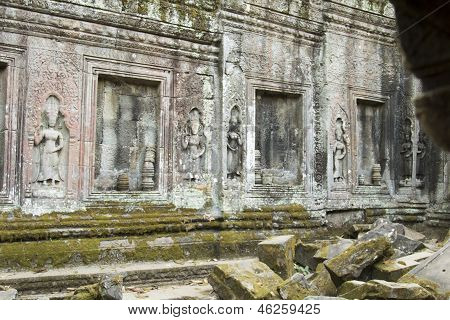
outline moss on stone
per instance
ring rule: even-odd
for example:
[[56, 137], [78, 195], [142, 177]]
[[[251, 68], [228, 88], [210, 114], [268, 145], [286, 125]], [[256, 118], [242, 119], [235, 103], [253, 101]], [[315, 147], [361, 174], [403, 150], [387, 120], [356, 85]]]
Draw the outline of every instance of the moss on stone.
[[431, 293], [438, 299], [442, 300], [446, 300], [450, 299], [450, 291], [444, 292], [441, 290], [439, 285], [433, 281], [417, 277], [417, 276], [407, 273], [398, 280], [398, 283], [410, 283], [417, 284], [424, 288]]
[[29, 242], [5, 243], [0, 244], [0, 255], [2, 258], [0, 262], [0, 268], [9, 269], [37, 269], [49, 267], [57, 268], [68, 265], [73, 261], [77, 259], [81, 260], [85, 264], [90, 264], [98, 261], [100, 239], [84, 239], [82, 240], [76, 240]]
[[[148, 15], [150, 6], [156, 7], [161, 21], [169, 21], [170, 17], [177, 16], [180, 22], [184, 22], [187, 23], [195, 29], [204, 30], [208, 30], [210, 21], [214, 16], [219, 8], [220, 2], [219, 0], [211, 1], [200, 0], [195, 2], [195, 4], [188, 3], [184, 0], [137, 0], [137, 13], [143, 15]], [[125, 11], [130, 5], [130, 0], [122, 0], [122, 5]]]

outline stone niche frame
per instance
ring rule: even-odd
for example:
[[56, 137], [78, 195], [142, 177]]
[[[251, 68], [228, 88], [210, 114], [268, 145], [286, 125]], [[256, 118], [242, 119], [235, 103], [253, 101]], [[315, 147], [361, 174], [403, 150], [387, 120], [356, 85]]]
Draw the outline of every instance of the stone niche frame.
[[[391, 188], [391, 172], [390, 159], [392, 158], [393, 150], [393, 143], [391, 143], [391, 130], [390, 125], [392, 118], [392, 114], [391, 97], [389, 93], [374, 91], [363, 88], [349, 87], [349, 94], [350, 118], [351, 135], [350, 136], [350, 143], [351, 147], [348, 150], [350, 154], [351, 164], [350, 163], [351, 173], [349, 175], [352, 194], [381, 194], [388, 195]], [[381, 186], [367, 185], [359, 185], [358, 180], [358, 145], [359, 145], [357, 129], [358, 129], [358, 100], [361, 100], [376, 104], [380, 104], [385, 109], [383, 121], [384, 121], [385, 127], [383, 138], [386, 144], [385, 149], [386, 155], [384, 172], [382, 169], [382, 177]]]
[[25, 50], [21, 48], [0, 45], [0, 64], [4, 72], [6, 88], [5, 115], [4, 147], [1, 151], [4, 157], [3, 168], [2, 186], [0, 192], [0, 207], [5, 205], [8, 206], [18, 202], [22, 190], [20, 180], [21, 171], [18, 162], [22, 154], [22, 150], [19, 143], [21, 140], [21, 126], [23, 115], [23, 110], [19, 102], [21, 92], [19, 83], [22, 76], [22, 70], [24, 70], [24, 61], [23, 57]]
[[[172, 171], [170, 167], [171, 145], [170, 135], [171, 129], [171, 116], [173, 92], [173, 71], [155, 66], [122, 61], [85, 56], [83, 65], [84, 75], [84, 86], [82, 114], [81, 146], [80, 155], [81, 170], [79, 183], [83, 200], [88, 201], [130, 201], [130, 193], [133, 201], [139, 200], [162, 204], [168, 204], [168, 186], [170, 182], [169, 176]], [[149, 191], [94, 191], [95, 167], [95, 153], [97, 114], [97, 88], [100, 76], [113, 76], [126, 79], [149, 81], [158, 83], [160, 95], [159, 126], [157, 153], [158, 169], [157, 189]]]
[[[309, 174], [313, 159], [307, 155], [312, 154], [313, 147], [312, 130], [313, 126], [312, 93], [312, 88], [310, 84], [305, 84], [280, 82], [258, 78], [247, 78], [247, 100], [246, 107], [245, 132], [246, 137], [244, 143], [245, 147], [243, 163], [246, 170], [244, 177], [245, 188], [248, 193], [248, 198], [256, 198], [277, 197], [291, 199], [304, 196], [312, 191], [312, 175]], [[303, 147], [300, 151], [302, 155], [302, 160], [299, 170], [303, 173], [303, 177], [301, 181], [298, 185], [255, 185], [255, 169], [256, 103], [256, 91], [264, 91], [273, 92], [279, 94], [285, 94], [298, 95], [301, 101], [301, 105], [302, 129], [301, 127]]]

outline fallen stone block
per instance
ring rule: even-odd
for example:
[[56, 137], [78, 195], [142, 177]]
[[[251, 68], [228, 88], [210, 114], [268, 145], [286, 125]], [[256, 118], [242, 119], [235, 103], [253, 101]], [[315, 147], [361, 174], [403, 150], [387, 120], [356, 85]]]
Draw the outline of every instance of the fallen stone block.
[[313, 295], [319, 295], [320, 293], [315, 286], [310, 283], [302, 274], [296, 273], [291, 277], [283, 282], [278, 288], [278, 292], [283, 300], [303, 300], [305, 297]]
[[450, 277], [449, 273], [450, 263], [450, 242], [447, 242], [442, 248], [423, 261], [417, 266], [402, 277], [400, 278], [398, 282], [403, 283], [415, 283], [420, 285], [432, 292], [438, 295], [438, 298], [446, 299], [450, 298]]
[[392, 223], [391, 221], [384, 219], [377, 219], [373, 224], [371, 230], [361, 235], [358, 239], [360, 241], [366, 241], [376, 239], [382, 237], [388, 238], [392, 243], [396, 240], [398, 235], [405, 235], [405, 227], [398, 223]]
[[390, 244], [388, 238], [382, 237], [369, 241], [356, 243], [337, 256], [325, 262], [324, 264], [328, 271], [329, 271], [334, 283], [338, 286], [346, 281], [358, 279], [365, 268], [372, 265], [383, 257], [387, 253], [390, 248]]
[[366, 283], [356, 282], [342, 284], [344, 285], [339, 289], [339, 296], [348, 299], [356, 299], [363, 300], [361, 299], [398, 300], [433, 300], [436, 298], [429, 291], [417, 284], [409, 283], [401, 283], [389, 282], [382, 280], [372, 280]]
[[423, 243], [426, 249], [427, 249], [431, 250], [435, 252], [437, 251], [441, 248], [438, 243], [437, 239], [426, 239], [428, 240], [424, 240]]
[[419, 262], [431, 256], [434, 253], [430, 250], [426, 250], [424, 251], [415, 253], [411, 255], [406, 256], [395, 259], [392, 259], [376, 263], [373, 269], [373, 278], [383, 280], [396, 282], [400, 278], [415, 267], [421, 263]]
[[346, 299], [352, 299], [350, 300], [359, 299], [364, 299], [367, 289], [365, 286], [366, 283], [362, 281], [355, 280], [351, 280], [344, 283], [338, 288], [337, 295]]
[[317, 259], [313, 257], [317, 252], [317, 251], [323, 247], [336, 242], [336, 240], [332, 241], [333, 240], [316, 240], [315, 242], [307, 243], [300, 240], [296, 245], [295, 251], [295, 255], [294, 259], [297, 264], [308, 267], [312, 270], [316, 269], [318, 264], [322, 262]]
[[18, 292], [16, 289], [4, 286], [0, 286], [0, 300], [15, 300], [17, 297]]
[[284, 279], [288, 279], [290, 277], [294, 274], [294, 264], [295, 242], [295, 236], [291, 235], [287, 235], [285, 236], [279, 236], [273, 237], [264, 241], [260, 242], [257, 247], [257, 251], [259, 260], [264, 263], [268, 266], [280, 276]]
[[90, 285], [80, 287], [75, 290], [72, 295], [66, 299], [73, 300], [122, 300], [123, 294], [123, 280], [121, 276], [117, 275], [115, 276], [106, 276], [98, 283]]
[[423, 248], [425, 247], [423, 243], [419, 241], [414, 240], [402, 235], [398, 234], [395, 240], [392, 244], [392, 247], [406, 253], [407, 254], [411, 254], [418, 250]]
[[337, 293], [337, 289], [333, 281], [329, 272], [325, 267], [323, 264], [319, 264], [317, 268], [315, 273], [312, 276], [308, 277], [308, 279], [312, 285], [316, 287], [320, 293], [320, 295], [327, 296], [335, 296]]
[[404, 227], [405, 232], [404, 235], [405, 236], [410, 239], [413, 240], [418, 241], [422, 241], [426, 239], [426, 237], [425, 235], [407, 227]]
[[228, 300], [257, 300], [280, 299], [277, 288], [283, 283], [283, 279], [273, 271], [266, 265], [259, 261], [253, 260], [251, 261], [244, 261], [228, 264], [217, 265], [208, 277], [208, 281], [216, 293], [221, 299]]
[[371, 230], [372, 226], [372, 224], [353, 224], [346, 230], [346, 234], [350, 237], [355, 239], [356, 238], [361, 234], [367, 232]]
[[[397, 223], [393, 223], [388, 220], [384, 219], [379, 219], [374, 222], [372, 230], [369, 231], [361, 235], [358, 239], [358, 241], [366, 241], [379, 238], [380, 237], [385, 237], [389, 239], [392, 244], [392, 248], [405, 252], [406, 255], [414, 252], [422, 248], [424, 248], [424, 244], [420, 241], [413, 239], [416, 238], [421, 238], [412, 230], [407, 228], [401, 224]], [[406, 236], [407, 232], [411, 237]]]
[[322, 247], [315, 253], [314, 258], [321, 262], [328, 260], [336, 256], [341, 253], [354, 244], [354, 241], [350, 239], [344, 239], [342, 238], [337, 241], [337, 243], [333, 243]]
[[104, 277], [100, 283], [100, 296], [102, 300], [122, 300], [123, 296], [123, 280], [121, 276], [117, 275], [113, 276], [110, 276]]

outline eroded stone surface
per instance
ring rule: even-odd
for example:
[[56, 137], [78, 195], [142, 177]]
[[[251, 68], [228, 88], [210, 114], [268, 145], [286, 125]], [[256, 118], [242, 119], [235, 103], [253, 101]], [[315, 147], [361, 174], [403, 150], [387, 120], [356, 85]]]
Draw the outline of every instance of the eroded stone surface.
[[279, 296], [277, 289], [284, 280], [274, 272], [266, 265], [258, 261], [246, 261], [231, 264], [217, 265], [208, 277], [208, 281], [218, 296], [222, 299], [229, 300], [233, 300], [237, 299], [246, 300], [277, 299]]
[[388, 260], [377, 263], [374, 265], [373, 276], [374, 278], [389, 281], [396, 281], [404, 275], [415, 267], [419, 265], [421, 261], [431, 256], [433, 252], [429, 250], [425, 250], [427, 251], [419, 252], [414, 254], [401, 257], [394, 259], [391, 258]]
[[321, 248], [315, 253], [314, 258], [320, 260], [318, 261], [323, 261], [331, 259], [336, 256], [338, 255], [350, 247], [354, 244], [354, 241], [349, 239], [338, 239], [336, 244], [330, 244]]
[[350, 247], [340, 254], [324, 263], [325, 266], [332, 276], [334, 282], [337, 283], [350, 280], [357, 279], [361, 274], [365, 268], [373, 264], [378, 260], [381, 259], [390, 247], [388, 239], [384, 237], [382, 237], [364, 242], [360, 242]]
[[305, 297], [313, 295], [319, 295], [321, 294], [316, 287], [307, 280], [303, 275], [297, 273], [293, 275], [293, 276], [286, 280], [279, 286], [278, 291], [282, 299], [287, 300], [303, 300]]
[[366, 283], [356, 281], [352, 281], [348, 283], [344, 283], [340, 292], [340, 297], [348, 299], [378, 299], [401, 300], [434, 300], [435, 298], [431, 293], [424, 288], [416, 284], [387, 282], [383, 280], [372, 280]]
[[400, 277], [399, 282], [412, 283], [417, 283], [436, 293], [441, 296], [446, 297], [450, 297], [450, 279], [449, 275], [450, 255], [450, 242], [447, 242], [440, 250], [436, 252], [413, 269], [401, 278]]
[[8, 287], [0, 286], [0, 300], [15, 300], [17, 296], [18, 292], [16, 289]]
[[311, 283], [313, 285], [317, 288], [321, 295], [328, 296], [332, 296], [336, 295], [337, 291], [336, 286], [329, 272], [322, 263], [317, 266], [316, 271], [311, 277], [308, 277], [308, 279]]
[[73, 294], [66, 298], [72, 300], [122, 300], [123, 294], [123, 280], [121, 276], [118, 275], [114, 276], [106, 276], [98, 283], [90, 285], [80, 287], [74, 290]]
[[280, 236], [271, 238], [262, 242], [258, 244], [257, 250], [260, 261], [266, 264], [280, 276], [284, 279], [286, 279], [292, 276], [294, 272], [294, 263], [295, 241], [295, 236], [291, 235], [286, 236]]

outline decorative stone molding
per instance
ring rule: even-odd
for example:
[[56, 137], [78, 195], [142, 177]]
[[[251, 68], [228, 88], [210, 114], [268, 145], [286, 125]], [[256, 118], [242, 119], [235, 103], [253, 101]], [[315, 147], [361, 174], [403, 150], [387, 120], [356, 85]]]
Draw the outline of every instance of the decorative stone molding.
[[[54, 37], [54, 34], [86, 44], [101, 43], [103, 47], [120, 48], [129, 51], [145, 53], [151, 52], [157, 56], [202, 60], [217, 63], [219, 50], [215, 44], [217, 38], [216, 34], [207, 40], [200, 40], [194, 35], [190, 37], [180, 37], [176, 40], [173, 40], [179, 36], [167, 37], [172, 34], [166, 29], [161, 30], [161, 24], [118, 14], [101, 12], [91, 8], [82, 7], [78, 10], [65, 8], [64, 17], [58, 16], [55, 11], [41, 10], [33, 12], [20, 8], [10, 8], [4, 12], [4, 17], [0, 19], [4, 26], [25, 33], [34, 34], [38, 33], [43, 37]], [[77, 20], [87, 16], [97, 17], [97, 20]], [[75, 21], [66, 18], [68, 12], [79, 14], [72, 17]], [[138, 29], [122, 29], [123, 25], [133, 26], [137, 25]], [[147, 32], [152, 29], [152, 33]]]

